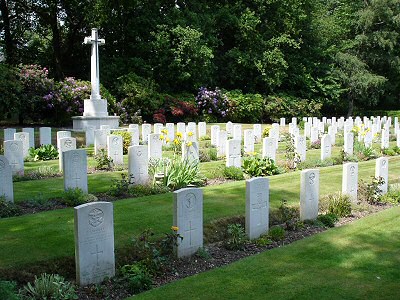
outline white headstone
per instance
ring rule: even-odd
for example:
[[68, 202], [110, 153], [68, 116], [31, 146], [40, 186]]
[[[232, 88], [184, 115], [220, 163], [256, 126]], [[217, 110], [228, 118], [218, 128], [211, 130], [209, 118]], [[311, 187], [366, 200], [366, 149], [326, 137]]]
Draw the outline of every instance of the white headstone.
[[161, 130], [163, 129], [163, 124], [161, 123], [155, 123], [153, 126], [153, 133], [156, 133], [161, 134]]
[[93, 202], [74, 207], [75, 243], [76, 280], [79, 285], [84, 286], [90, 284], [94, 284], [101, 283], [104, 279], [115, 275], [114, 233], [113, 208], [113, 204], [108, 202]]
[[317, 127], [313, 127], [311, 128], [310, 141], [311, 143], [315, 143], [318, 140], [319, 136], [319, 132]]
[[188, 137], [189, 133], [191, 133], [191, 137], [192, 136], [194, 141], [197, 140], [197, 124], [194, 122], [189, 122], [186, 128], [186, 134]]
[[240, 168], [242, 163], [241, 158], [241, 142], [242, 141], [233, 139], [227, 141], [226, 152], [227, 152], [226, 157], [226, 167], [228, 167], [232, 166]]
[[301, 170], [301, 175], [300, 208], [300, 220], [315, 220], [318, 216], [319, 191], [319, 169], [307, 169], [302, 171]]
[[24, 162], [23, 149], [23, 145], [22, 141], [14, 140], [8, 140], [4, 142], [4, 155], [7, 159], [8, 160], [12, 170], [12, 174], [15, 175], [24, 175]]
[[103, 130], [105, 130], [107, 133], [108, 136], [111, 132], [111, 128], [110, 125], [100, 125], [100, 129]]
[[353, 155], [353, 154], [354, 136], [352, 132], [348, 132], [350, 133], [345, 133], [344, 138], [344, 152], [348, 154], [349, 155]]
[[389, 130], [387, 129], [382, 129], [381, 134], [381, 149], [385, 149], [389, 148]]
[[89, 147], [90, 145], [94, 145], [94, 136], [95, 126], [86, 126], [85, 129], [85, 143], [86, 147]]
[[244, 130], [244, 152], [246, 153], [250, 153], [254, 152], [254, 137], [253, 130], [249, 129], [245, 129], [247, 130]]
[[274, 138], [268, 137], [264, 137], [263, 140], [262, 157], [268, 157], [273, 160], [276, 161], [276, 143]]
[[254, 142], [256, 143], [260, 143], [261, 142], [262, 134], [262, 125], [260, 124], [254, 124], [253, 127]]
[[245, 227], [247, 236], [251, 239], [255, 239], [268, 232], [269, 224], [269, 179], [261, 177], [259, 178], [253, 178], [249, 180], [246, 180], [246, 212]]
[[217, 125], [212, 125], [211, 128], [211, 145], [218, 147], [217, 143], [217, 139], [220, 131], [220, 127]]
[[4, 131], [4, 140], [13, 140], [14, 138], [14, 134], [16, 133], [16, 129], [14, 128], [5, 128]]
[[39, 130], [39, 135], [40, 145], [51, 145], [51, 127], [40, 127]]
[[344, 164], [343, 165], [342, 189], [342, 193], [347, 195], [351, 197], [352, 202], [357, 202], [358, 182], [358, 164], [353, 162], [349, 162]]
[[166, 128], [168, 132], [167, 135], [169, 139], [170, 143], [171, 141], [172, 143], [175, 137], [175, 132], [174, 123], [166, 123]]
[[148, 135], [151, 134], [152, 130], [152, 125], [150, 124], [143, 124], [141, 125], [142, 131], [142, 139], [143, 143], [147, 144], [148, 142]]
[[59, 140], [62, 139], [60, 138], [71, 137], [71, 132], [69, 131], [57, 131], [56, 133], [57, 145], [57, 149], [59, 152], [60, 146]]
[[177, 125], [177, 132], [180, 132], [182, 134], [182, 138], [185, 139], [186, 127], [185, 123], [181, 122], [178, 122]]
[[128, 128], [130, 129], [134, 129], [141, 130], [139, 128], [139, 124], [129, 124]]
[[148, 162], [148, 146], [144, 145], [139, 145], [135, 146], [128, 147], [128, 173], [131, 177], [130, 182], [134, 185], [143, 185], [149, 183]]
[[176, 248], [177, 256], [179, 257], [190, 256], [197, 252], [199, 248], [203, 247], [203, 194], [201, 189], [195, 188], [185, 188], [174, 192], [174, 202], [173, 225], [178, 227], [177, 234], [184, 238], [182, 240], [178, 239], [178, 244]]
[[114, 164], [117, 165], [123, 165], [123, 140], [121, 135], [108, 135], [107, 138], [107, 150], [108, 156], [112, 158]]
[[62, 171], [63, 169], [63, 152], [65, 152], [71, 150], [75, 150], [76, 148], [76, 139], [71, 137], [65, 137], [67, 138], [63, 138], [59, 139], [60, 148], [59, 151], [59, 170]]
[[182, 143], [182, 158], [183, 160], [187, 160], [189, 163], [194, 164], [199, 163], [199, 147], [198, 142], [186, 142]]
[[5, 156], [1, 155], [0, 156], [0, 196], [3, 196], [7, 202], [14, 202], [13, 186], [12, 175], [12, 171], [9, 162]]
[[140, 136], [139, 127], [132, 127], [127, 129], [127, 132], [130, 133], [131, 137], [131, 141], [130, 144], [131, 146], [135, 145], [139, 145], [140, 141]]
[[331, 144], [332, 146], [335, 145], [336, 141], [336, 135], [335, 130], [333, 126], [329, 126], [328, 129], [328, 133], [330, 137], [331, 141]]
[[295, 139], [295, 144], [296, 152], [298, 153], [299, 157], [302, 162], [306, 160], [306, 148], [307, 150], [306, 143], [306, 138], [303, 136], [297, 136]]
[[14, 139], [17, 140], [22, 141], [23, 151], [23, 156], [24, 158], [29, 156], [29, 133], [25, 132], [18, 132], [14, 134]]
[[226, 148], [227, 136], [227, 132], [223, 130], [221, 130], [220, 129], [219, 134], [217, 137], [217, 155], [218, 157], [222, 157], [226, 155]]
[[388, 171], [389, 165], [388, 158], [386, 157], [381, 157], [376, 160], [375, 174], [375, 178], [379, 178], [380, 177], [383, 179], [384, 183], [378, 186], [381, 192], [381, 194], [386, 194], [388, 190]]
[[242, 141], [242, 125], [238, 124], [235, 124], [233, 127], [233, 139]]
[[160, 134], [149, 134], [148, 147], [148, 158], [151, 159], [161, 159], [162, 157], [162, 145], [163, 141], [160, 138]]
[[87, 157], [86, 150], [82, 149], [77, 150], [73, 150], [67, 151], [63, 153], [63, 164], [64, 186], [64, 190], [79, 188], [85, 193], [88, 193], [87, 167]]
[[28, 127], [30, 128], [22, 128], [22, 132], [25, 132], [29, 134], [29, 148], [35, 148], [35, 137], [34, 130], [35, 132], [34, 128]]
[[206, 122], [199, 122], [198, 125], [198, 132], [199, 138], [207, 135], [206, 124]]
[[285, 118], [280, 118], [280, 126], [284, 127], [285, 125]]
[[105, 130], [100, 129], [94, 131], [94, 147], [95, 155], [99, 154], [101, 149], [107, 149], [107, 131]]
[[324, 160], [331, 157], [332, 147], [330, 137], [330, 135], [325, 133], [321, 139], [321, 160]]
[[233, 123], [230, 121], [229, 120], [226, 124], [226, 129], [228, 136], [232, 136], [233, 134]]

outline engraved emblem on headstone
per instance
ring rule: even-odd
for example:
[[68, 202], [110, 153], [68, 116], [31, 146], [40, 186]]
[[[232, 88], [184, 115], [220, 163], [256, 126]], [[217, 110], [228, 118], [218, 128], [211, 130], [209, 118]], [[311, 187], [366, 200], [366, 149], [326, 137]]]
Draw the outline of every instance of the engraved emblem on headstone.
[[112, 141], [113, 144], [117, 146], [119, 145], [119, 139], [116, 137], [114, 137]]
[[88, 215], [89, 219], [89, 224], [94, 227], [96, 227], [102, 224], [104, 220], [104, 214], [102, 210], [97, 208], [91, 210]]
[[351, 166], [350, 169], [350, 175], [353, 176], [355, 175], [355, 166]]
[[64, 141], [64, 146], [67, 148], [72, 148], [72, 140], [69, 139]]
[[138, 157], [142, 156], [142, 151], [140, 150], [138, 150], [136, 154], [137, 154]]
[[19, 149], [17, 144], [16, 143], [12, 143], [10, 146], [10, 150], [14, 152], [18, 151], [18, 149]]
[[386, 168], [386, 160], [382, 160], [382, 168]]
[[315, 173], [311, 173], [309, 176], [309, 184], [312, 185], [315, 183], [314, 179], [315, 181]]
[[24, 134], [20, 134], [19, 137], [20, 140], [24, 140], [25, 139], [25, 135]]
[[196, 197], [193, 193], [189, 193], [186, 195], [185, 204], [185, 205], [188, 210], [192, 210], [195, 206]]

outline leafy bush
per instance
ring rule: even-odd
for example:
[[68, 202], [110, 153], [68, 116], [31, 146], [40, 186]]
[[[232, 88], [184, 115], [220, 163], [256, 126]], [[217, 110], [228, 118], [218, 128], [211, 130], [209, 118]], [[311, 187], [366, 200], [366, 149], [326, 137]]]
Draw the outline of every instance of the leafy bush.
[[126, 131], [122, 131], [118, 130], [119, 131], [114, 131], [110, 134], [117, 135], [118, 135], [122, 137], [123, 145], [123, 154], [127, 154], [128, 153], [128, 149], [131, 144], [132, 135], [131, 133]]
[[214, 161], [218, 160], [218, 156], [217, 149], [213, 147], [211, 147], [209, 148], [200, 149], [199, 152], [199, 158], [200, 162], [205, 162]]
[[119, 197], [123, 196], [126, 197], [130, 195], [129, 189], [130, 181], [131, 183], [131, 178], [126, 174], [122, 173], [121, 175], [121, 179], [120, 180], [116, 179], [113, 179], [109, 190], [108, 193], [109, 194], [113, 196]]
[[121, 269], [121, 273], [124, 279], [128, 281], [129, 286], [131, 293], [139, 293], [151, 289], [153, 285], [153, 278], [151, 274], [147, 269], [147, 267], [139, 262], [140, 263], [136, 263], [129, 265], [124, 265]]
[[278, 167], [272, 159], [268, 157], [260, 158], [262, 157], [255, 155], [257, 156], [247, 156], [243, 158], [242, 168], [244, 173], [249, 175], [253, 177], [266, 176], [275, 175], [280, 173]]
[[29, 283], [25, 285], [22, 292], [25, 297], [29, 299], [36, 300], [50, 299], [59, 300], [78, 299], [74, 286], [69, 282], [64, 280], [62, 276], [55, 274], [49, 274], [43, 273], [39, 278], [35, 276], [34, 284]]
[[57, 159], [59, 154], [57, 150], [54, 146], [50, 144], [51, 145], [42, 145], [38, 148], [33, 148], [33, 147], [29, 149], [29, 154], [33, 161], [37, 161], [42, 160], [42, 161], [47, 160]]
[[359, 160], [364, 161], [377, 158], [378, 155], [376, 153], [372, 147], [365, 147], [365, 144], [357, 141], [355, 141], [354, 144], [353, 152], [357, 157]]
[[91, 202], [97, 201], [97, 197], [91, 194], [87, 194], [80, 189], [81, 188], [70, 188], [63, 192], [62, 198], [60, 202], [68, 206], [72, 207]]
[[377, 178], [373, 177], [371, 183], [367, 183], [362, 180], [360, 180], [358, 187], [358, 200], [361, 201], [365, 201], [370, 204], [376, 204], [381, 202], [381, 192], [380, 187], [384, 182], [383, 178], [381, 177]]
[[4, 120], [12, 117], [12, 114], [18, 112], [18, 106], [15, 106], [15, 103], [17, 103], [21, 100], [20, 95], [23, 88], [22, 83], [18, 79], [18, 71], [16, 67], [10, 66], [2, 62], [0, 65], [0, 118]]
[[389, 203], [395, 205], [399, 204], [400, 202], [400, 185], [398, 184], [394, 185], [389, 186], [388, 193], [385, 194], [381, 196], [381, 202], [385, 203]]
[[0, 218], [3, 218], [16, 216], [21, 215], [22, 212], [21, 211], [19, 207], [15, 204], [6, 200], [4, 196], [0, 196]]
[[98, 153], [98, 154], [95, 155], [94, 158], [96, 162], [95, 169], [98, 170], [112, 170], [112, 169], [114, 165], [113, 160], [112, 158], [108, 156], [107, 151], [104, 149], [100, 149]]
[[35, 180], [47, 178], [58, 177], [62, 176], [62, 174], [53, 167], [49, 166], [39, 166], [38, 169], [29, 171], [22, 176], [14, 176], [13, 179], [14, 182], [21, 181]]
[[294, 230], [298, 227], [299, 223], [299, 213], [298, 208], [294, 207], [288, 206], [287, 202], [288, 201], [283, 199], [275, 214], [276, 222], [280, 223], [278, 224], [283, 224], [286, 229], [289, 230]]
[[201, 87], [197, 95], [196, 100], [197, 106], [207, 122], [214, 122], [225, 119], [229, 114], [231, 109], [231, 105], [227, 96], [227, 95], [222, 92], [219, 88], [215, 88], [215, 90], [210, 90], [204, 87]]
[[296, 151], [295, 145], [294, 136], [290, 134], [284, 134], [283, 139], [285, 143], [285, 156], [286, 160], [285, 161], [287, 170], [288, 169], [296, 169], [297, 165], [300, 161], [300, 157], [298, 153]]
[[268, 236], [271, 240], [275, 241], [279, 241], [284, 239], [286, 235], [286, 233], [285, 229], [279, 226], [274, 226], [269, 229]]
[[235, 166], [231, 166], [229, 167], [224, 167], [222, 171], [223, 175], [223, 177], [227, 179], [238, 180], [243, 180], [244, 178], [243, 172], [241, 168], [233, 167]]
[[255, 123], [261, 122], [263, 117], [264, 109], [264, 105], [265, 99], [259, 94], [244, 94], [239, 90], [228, 91], [227, 96], [231, 102], [232, 107], [230, 114], [230, 120], [234, 122]]
[[331, 194], [321, 198], [320, 205], [322, 210], [324, 211], [328, 214], [333, 214], [339, 217], [346, 217], [350, 215], [351, 215], [352, 210], [352, 206], [350, 197], [347, 195], [339, 193], [334, 193], [336, 194]]
[[310, 149], [320, 149], [321, 147], [321, 140], [319, 139], [315, 141], [310, 144]]
[[165, 124], [167, 121], [176, 123], [179, 122], [186, 122], [195, 120], [198, 114], [198, 110], [194, 102], [194, 97], [192, 94], [182, 95], [173, 96], [165, 94], [163, 97], [163, 105], [161, 109], [156, 110], [153, 116], [153, 122], [159, 122]]
[[239, 250], [243, 249], [245, 244], [246, 244], [247, 239], [243, 226], [240, 224], [229, 224], [227, 230], [227, 239], [224, 244], [227, 249], [232, 250]]
[[298, 116], [298, 118], [311, 115], [314, 116], [319, 116], [322, 104], [315, 100], [301, 99], [294, 96], [283, 94], [278, 95], [272, 95], [267, 98], [265, 107], [266, 113], [269, 119], [277, 123], [281, 117], [285, 117], [287, 119], [293, 116]]
[[17, 286], [15, 282], [7, 281], [0, 281], [0, 299], [11, 300], [16, 300], [20, 299], [19, 294], [18, 296]]
[[319, 220], [324, 226], [329, 227], [334, 227], [336, 222], [338, 221], [338, 216], [332, 213], [326, 213], [328, 214], [320, 215], [317, 218], [318, 222]]

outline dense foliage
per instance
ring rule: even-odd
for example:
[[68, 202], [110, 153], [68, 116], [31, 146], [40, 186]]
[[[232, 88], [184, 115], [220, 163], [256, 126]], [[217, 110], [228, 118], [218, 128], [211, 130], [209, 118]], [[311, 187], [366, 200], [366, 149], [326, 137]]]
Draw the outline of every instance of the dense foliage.
[[[5, 60], [0, 65], [0, 114], [5, 118], [40, 120], [47, 117], [62, 123], [72, 115], [81, 113], [83, 100], [88, 91], [87, 82], [70, 78], [89, 79], [89, 47], [82, 44], [84, 36], [88, 36], [92, 27], [100, 28], [100, 36], [107, 41], [100, 51], [101, 82], [116, 98], [117, 102], [106, 92], [101, 93], [109, 102], [113, 112], [120, 114], [125, 122], [132, 122], [139, 115], [150, 121], [184, 121], [188, 112], [193, 116], [218, 121], [228, 118], [237, 121], [275, 120], [281, 116], [353, 113], [354, 109], [399, 108], [400, 46], [400, 7], [397, 0], [354, 1], [346, 0], [304, 0], [284, 1], [266, 0], [246, 1], [242, 0], [192, 1], [104, 1], [75, 1], [42, 0], [33, 1], [0, 1], [0, 52]], [[208, 92], [210, 97], [204, 105], [204, 100]]]

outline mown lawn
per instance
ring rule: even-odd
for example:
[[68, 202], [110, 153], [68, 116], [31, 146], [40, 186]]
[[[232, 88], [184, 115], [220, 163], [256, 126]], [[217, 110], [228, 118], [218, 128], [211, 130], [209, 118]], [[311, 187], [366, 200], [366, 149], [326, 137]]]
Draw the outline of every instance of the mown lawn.
[[[0, 268], [33, 264], [37, 262], [74, 255], [73, 224], [73, 208], [46, 212], [0, 220], [0, 247], [1, 251], [0, 260]], [[115, 228], [116, 247], [118, 248], [129, 243], [131, 237], [138, 234], [147, 228], [151, 228], [159, 235], [168, 231], [172, 223], [172, 193], [167, 194], [121, 200], [114, 202]], [[245, 211], [245, 181], [240, 181], [221, 185], [211, 186], [203, 188], [204, 194], [204, 220], [205, 224], [219, 218], [237, 215], [243, 215]], [[298, 205], [299, 200], [300, 172], [293, 172], [271, 177], [270, 181], [271, 209], [278, 207], [282, 199], [287, 199], [289, 204]], [[342, 166], [335, 166], [321, 169], [321, 176], [320, 183], [321, 195], [341, 190]], [[34, 185], [40, 183], [35, 187], [44, 192], [49, 188], [55, 188], [55, 182], [61, 182], [60, 178], [27, 182], [19, 182], [19, 188], [16, 187], [17, 193], [30, 193]], [[359, 179], [366, 179], [374, 175], [375, 161], [359, 163]], [[391, 157], [389, 165], [390, 177], [390, 182], [397, 182], [400, 169], [400, 157]], [[101, 187], [101, 180], [108, 181], [99, 174], [99, 178], [92, 177], [95, 184]], [[27, 190], [18, 191], [24, 184]]]
[[227, 266], [186, 278], [128, 299], [312, 299], [400, 299], [400, 281], [400, 206], [370, 216], [343, 227], [331, 229], [325, 232], [293, 243], [289, 245], [246, 258]]

